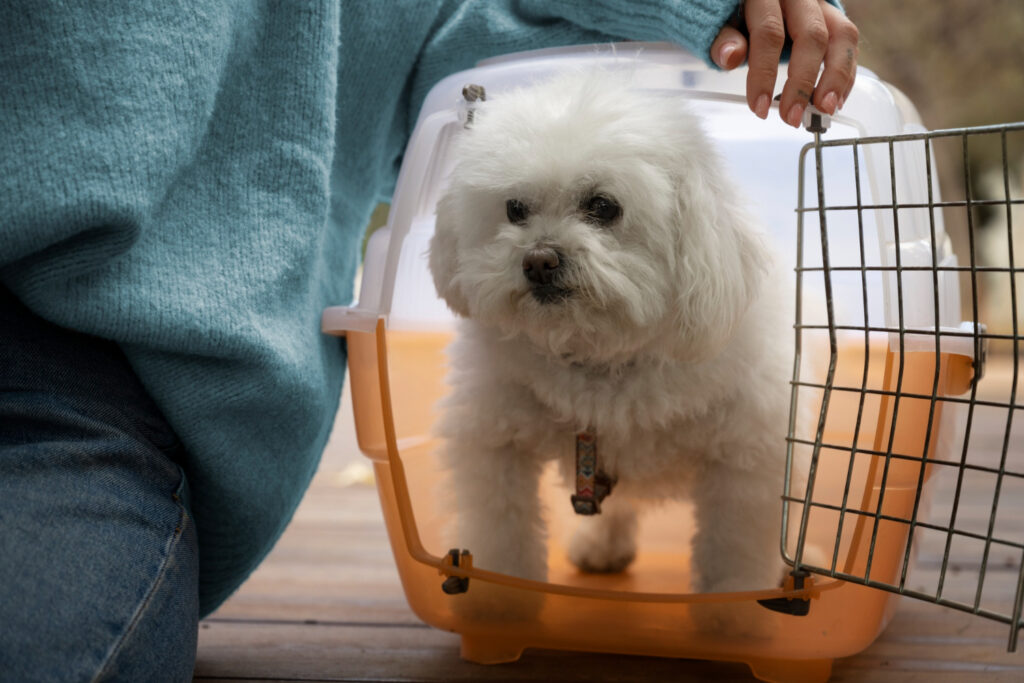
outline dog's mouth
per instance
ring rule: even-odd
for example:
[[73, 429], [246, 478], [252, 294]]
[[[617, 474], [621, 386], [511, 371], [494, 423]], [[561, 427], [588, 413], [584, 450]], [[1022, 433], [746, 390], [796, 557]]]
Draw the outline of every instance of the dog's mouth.
[[531, 287], [530, 293], [534, 300], [543, 305], [556, 304], [563, 302], [572, 295], [572, 290], [555, 284], [542, 284]]

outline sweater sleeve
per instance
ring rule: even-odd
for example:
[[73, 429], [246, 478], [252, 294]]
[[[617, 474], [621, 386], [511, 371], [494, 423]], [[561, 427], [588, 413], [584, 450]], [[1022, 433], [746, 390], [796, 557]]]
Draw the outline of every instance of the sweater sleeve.
[[0, 249], [0, 275], [24, 294], [32, 285], [74, 278], [120, 256], [138, 240], [141, 226], [171, 180], [189, 160], [203, 134], [203, 125], [213, 106], [231, 38], [228, 18], [224, 12], [182, 12], [170, 5], [147, 5], [113, 13], [101, 3], [57, 10], [40, 2], [0, 11], [0, 70], [4, 82], [0, 108]]
[[680, 45], [710, 64], [710, 47], [717, 33], [735, 11], [739, 0], [532, 0], [501, 0], [493, 2], [464, 2], [446, 16], [425, 44], [418, 66], [411, 101], [414, 117], [430, 86], [452, 71], [468, 68], [483, 58], [529, 49], [593, 43], [606, 43], [623, 41], [668, 42]]
[[[711, 60], [710, 49], [719, 32], [738, 8], [740, 0], [498, 0], [491, 2], [471, 1], [458, 4], [457, 9], [441, 17], [436, 29], [425, 44], [420, 60], [412, 100], [414, 117], [429, 88], [444, 76], [453, 71], [470, 67], [482, 58], [524, 50], [567, 45], [626, 41], [649, 42], [670, 42], [681, 46], [713, 68], [718, 68]], [[788, 59], [789, 47], [788, 42], [781, 58]], [[841, 9], [841, 0], [827, 0]]]
[[627, 3], [616, 0], [564, 0], [555, 4], [541, 0], [526, 0], [520, 5], [523, 11], [535, 17], [567, 21], [583, 29], [637, 41], [669, 41], [679, 44], [711, 65], [709, 51], [714, 38], [739, 5], [738, 0], [633, 0]]

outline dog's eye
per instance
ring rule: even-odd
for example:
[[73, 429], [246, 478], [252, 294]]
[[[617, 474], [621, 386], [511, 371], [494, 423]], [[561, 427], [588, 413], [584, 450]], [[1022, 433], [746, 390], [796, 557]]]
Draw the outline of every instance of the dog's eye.
[[522, 224], [526, 221], [529, 212], [527, 207], [522, 201], [511, 199], [506, 201], [506, 213], [509, 221], [514, 224]]
[[601, 224], [608, 224], [616, 220], [621, 215], [622, 211], [621, 207], [613, 200], [602, 195], [597, 195], [584, 202], [583, 209], [588, 220]]

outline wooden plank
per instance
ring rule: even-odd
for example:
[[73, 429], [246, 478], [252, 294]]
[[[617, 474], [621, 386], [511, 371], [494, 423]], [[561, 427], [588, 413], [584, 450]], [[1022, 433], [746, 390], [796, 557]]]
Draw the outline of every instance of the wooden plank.
[[[310, 624], [246, 622], [214, 622], [203, 624], [203, 648], [196, 672], [196, 680], [222, 679], [384, 681], [521, 681], [544, 680], [583, 681], [623, 681], [643, 679], [653, 681], [752, 681], [746, 666], [711, 662], [528, 650], [518, 663], [487, 667], [460, 661], [457, 636], [421, 626], [377, 624]], [[900, 617], [877, 643], [860, 655], [835, 662], [834, 681], [878, 681], [879, 672], [885, 672], [885, 681], [950, 680], [1008, 681], [1024, 679], [1024, 659], [1001, 651], [1006, 639], [991, 629], [991, 623], [965, 615], [958, 619], [940, 619], [948, 626], [936, 628], [934, 613]]]
[[462, 661], [458, 656], [458, 636], [421, 626], [385, 625], [376, 628], [367, 626], [242, 623], [207, 623], [203, 630], [203, 648], [196, 671], [196, 680], [224, 679], [233, 677], [284, 680], [402, 681], [534, 681], [538, 680], [593, 681], [673, 680], [682, 682], [715, 680], [730, 681], [750, 681], [749, 670], [741, 665], [670, 659], [583, 654], [548, 651], [528, 651], [520, 661], [510, 665], [482, 666]]

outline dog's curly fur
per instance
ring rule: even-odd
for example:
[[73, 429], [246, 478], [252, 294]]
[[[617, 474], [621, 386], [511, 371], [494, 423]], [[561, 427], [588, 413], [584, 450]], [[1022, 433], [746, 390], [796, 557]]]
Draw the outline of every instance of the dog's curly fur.
[[692, 547], [694, 589], [703, 592], [777, 587], [783, 568], [778, 549], [792, 348], [790, 296], [769, 247], [753, 226], [699, 122], [679, 95], [636, 89], [615, 73], [573, 74], [495, 97], [477, 107], [472, 125], [457, 137], [450, 183], [438, 206], [429, 262], [438, 293], [462, 319], [450, 352], [452, 393], [444, 402], [440, 433], [458, 515], [455, 543], [473, 551], [475, 566], [542, 581], [547, 575], [545, 531], [537, 488], [543, 464], [557, 457], [567, 481], [574, 481], [574, 434], [588, 426], [596, 432], [602, 467], [618, 481], [601, 514], [583, 519], [569, 549], [572, 561], [584, 571], [619, 571], [629, 565], [636, 552], [637, 503], [686, 497], [694, 502], [698, 527]]

